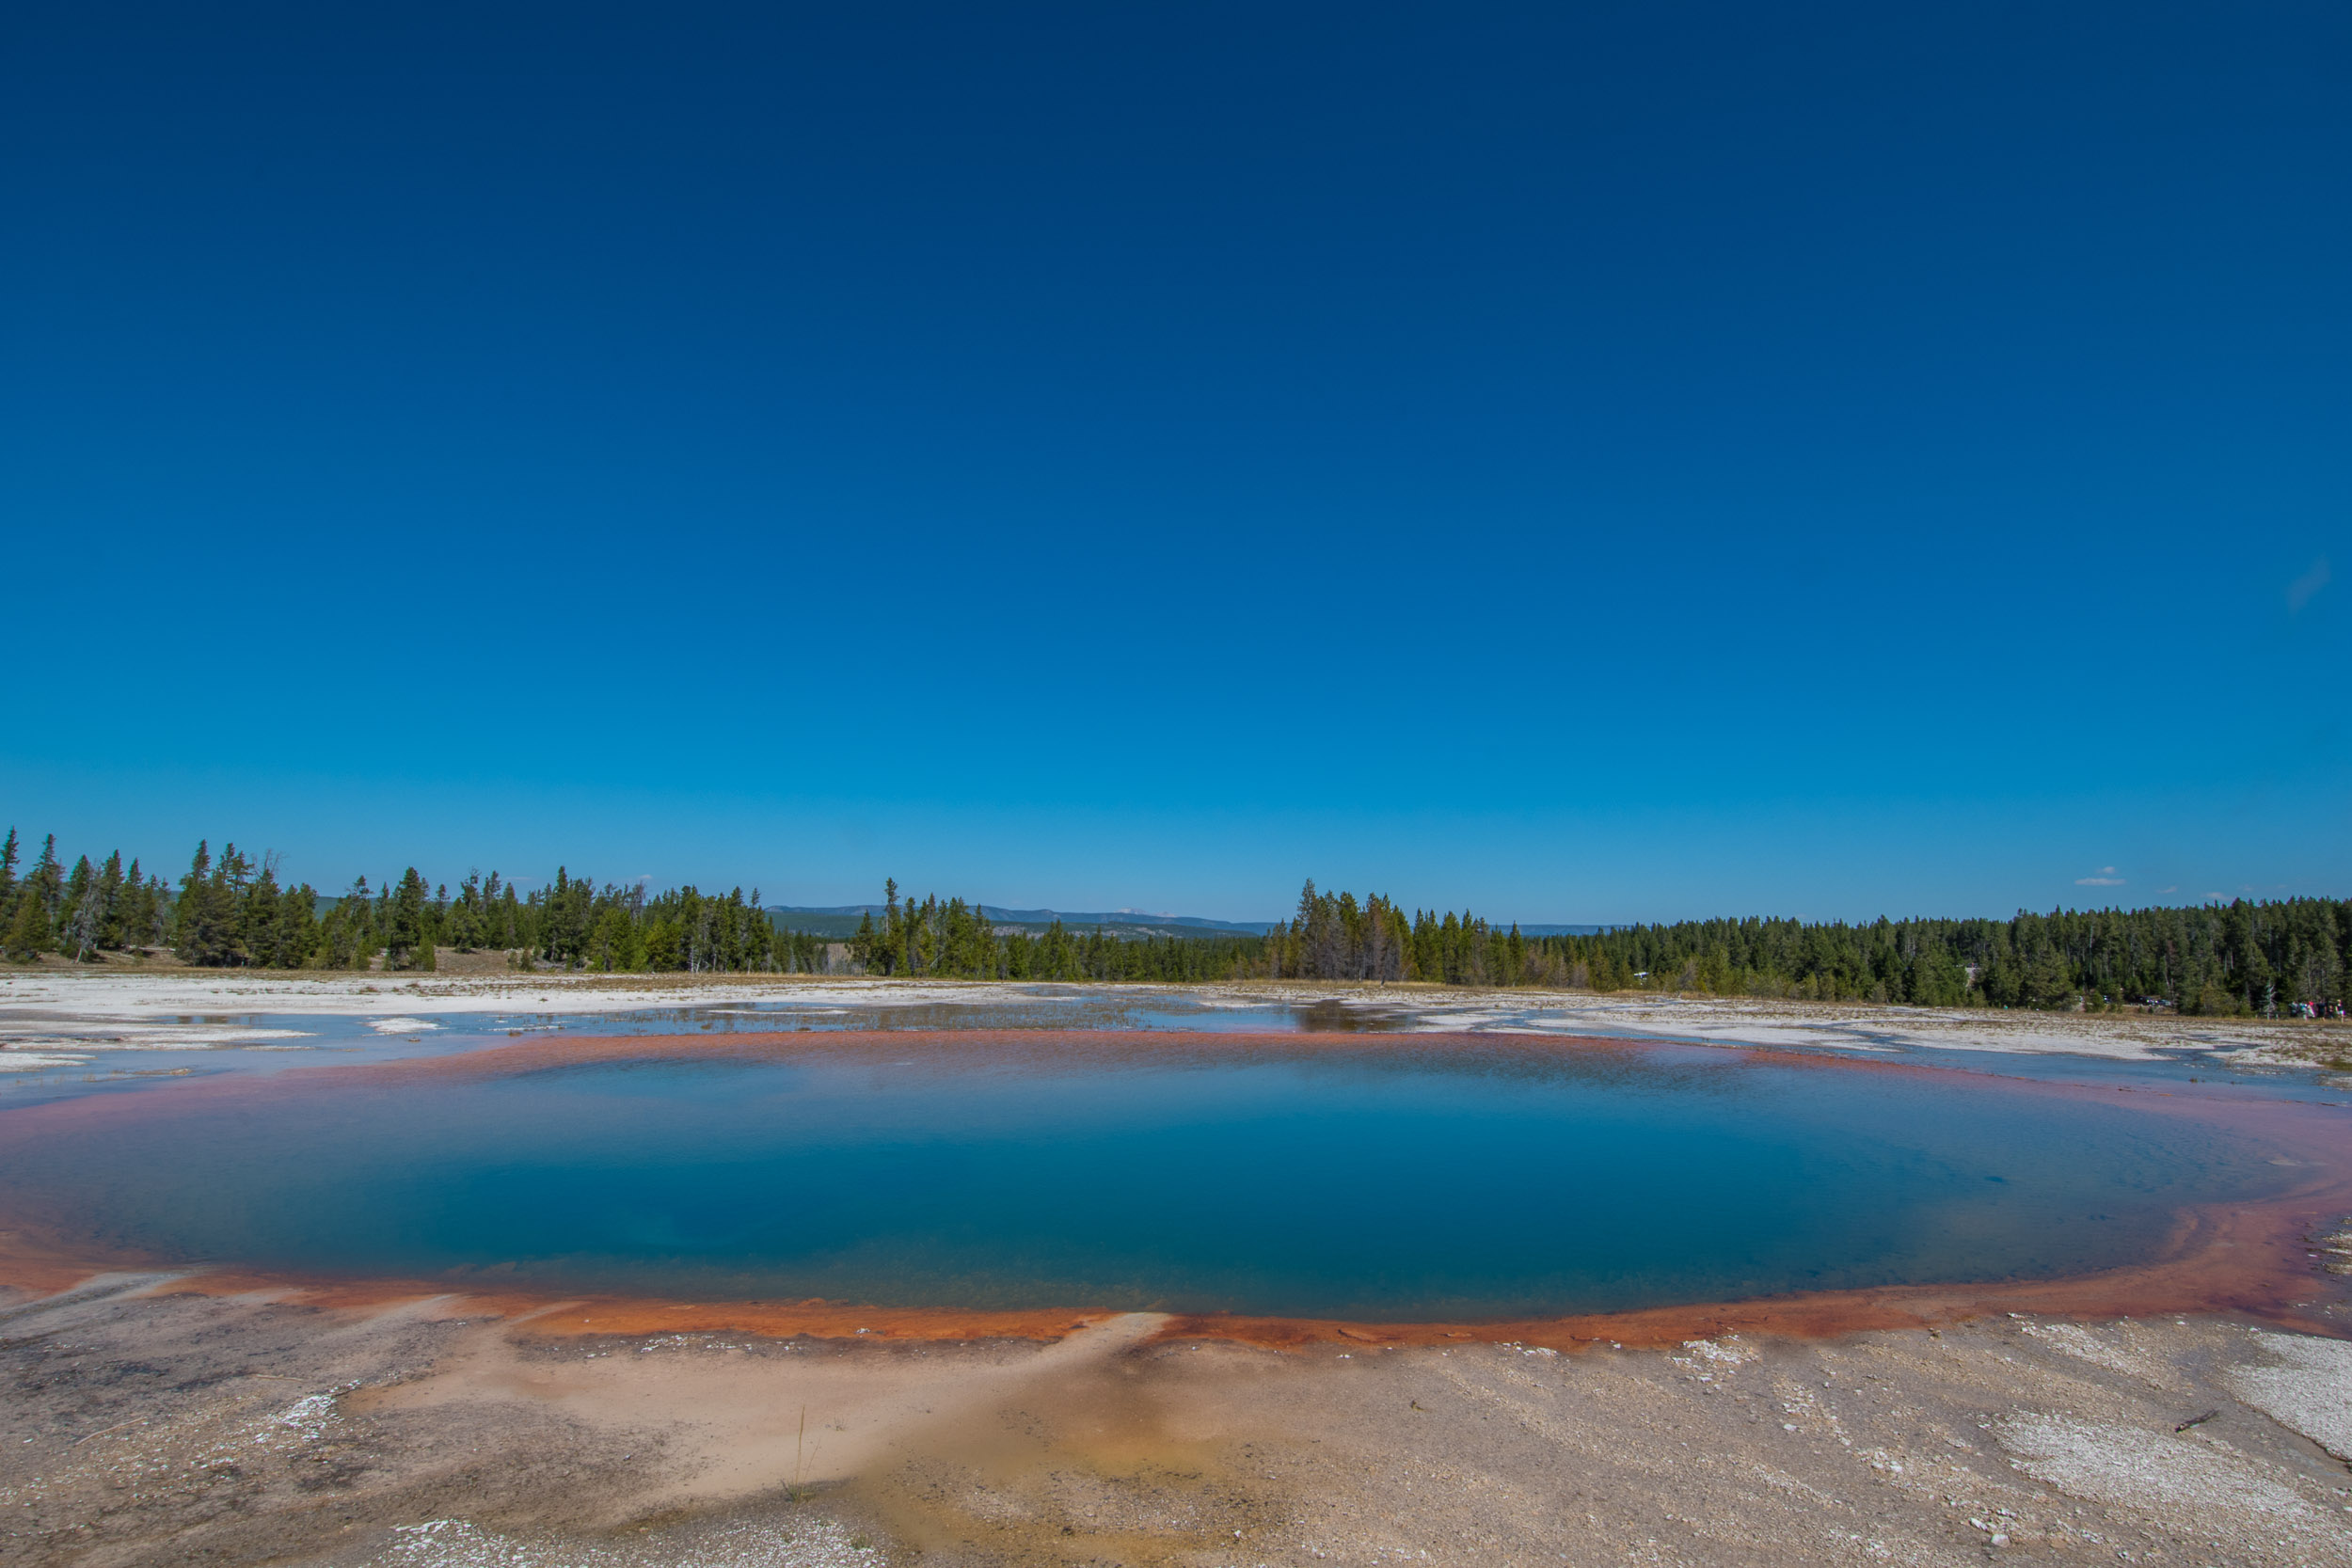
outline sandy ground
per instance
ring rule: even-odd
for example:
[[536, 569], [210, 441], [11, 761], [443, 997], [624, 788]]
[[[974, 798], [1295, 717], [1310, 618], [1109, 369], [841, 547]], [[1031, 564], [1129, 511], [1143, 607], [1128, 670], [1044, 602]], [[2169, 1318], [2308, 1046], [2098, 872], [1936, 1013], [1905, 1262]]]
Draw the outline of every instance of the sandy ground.
[[2352, 1344], [2209, 1319], [2077, 1323], [2015, 1317], [1815, 1342], [1717, 1338], [1658, 1351], [1557, 1352], [1532, 1344], [1283, 1352], [1163, 1336], [1157, 1318], [1103, 1321], [1053, 1344], [762, 1339], [736, 1334], [602, 1336], [590, 1324], [500, 1320], [455, 1297], [329, 1310], [272, 1296], [178, 1294], [172, 1280], [123, 1275], [0, 1310], [0, 1559], [16, 1565], [281, 1562], [422, 1568], [691, 1564], [1734, 1564], [2071, 1562], [2352, 1565]]
[[884, 1013], [940, 1006], [1036, 1006], [1041, 998], [1085, 1003], [1184, 1004], [1211, 1010], [1322, 1005], [1315, 1027], [1360, 1027], [1373, 1021], [1411, 1031], [1664, 1037], [1734, 1045], [1821, 1047], [1879, 1052], [1921, 1048], [2152, 1059], [2168, 1051], [2228, 1051], [2241, 1066], [2293, 1066], [2352, 1058], [2352, 1024], [2334, 1022], [2185, 1019], [2150, 1014], [2084, 1015], [1553, 991], [1468, 991], [1434, 987], [1339, 987], [1268, 983], [1192, 987], [1079, 987], [809, 977], [469, 974], [465, 975], [294, 974], [173, 969], [143, 972], [51, 967], [0, 972], [0, 1072], [81, 1065], [102, 1051], [299, 1042], [306, 1036], [287, 1017], [365, 1018], [383, 1033], [429, 1033], [453, 1015], [578, 1018], [662, 1009], [761, 1005]]

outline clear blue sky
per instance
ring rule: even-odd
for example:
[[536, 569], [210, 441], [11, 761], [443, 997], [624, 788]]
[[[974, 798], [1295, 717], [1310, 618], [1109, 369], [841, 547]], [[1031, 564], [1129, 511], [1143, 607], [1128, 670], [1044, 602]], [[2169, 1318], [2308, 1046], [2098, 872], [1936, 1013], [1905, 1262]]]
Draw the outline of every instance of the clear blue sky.
[[863, 900], [883, 879], [1012, 904], [1275, 915], [1304, 879], [1536, 922], [1769, 911], [1853, 917], [2351, 889], [2352, 478], [2352, 10], [2340, 4], [1623, 6], [44, 7], [12, 13], [0, 68], [0, 504], [10, 578], [0, 816], [182, 868], [198, 835], [282, 850], [290, 873], [330, 887], [399, 868], [756, 884], [772, 902]]

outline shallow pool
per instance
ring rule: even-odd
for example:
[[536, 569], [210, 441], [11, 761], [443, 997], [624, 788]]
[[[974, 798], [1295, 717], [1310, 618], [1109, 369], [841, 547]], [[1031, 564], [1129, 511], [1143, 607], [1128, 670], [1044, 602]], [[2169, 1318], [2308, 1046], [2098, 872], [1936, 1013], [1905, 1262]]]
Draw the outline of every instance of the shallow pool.
[[2282, 1184], [2265, 1151], [2195, 1122], [2072, 1091], [1929, 1070], [1678, 1046], [1495, 1037], [898, 1034], [605, 1042], [613, 1054], [580, 1061], [552, 1047], [174, 1085], [0, 1113], [0, 1198], [43, 1227], [146, 1256], [306, 1272], [640, 1292], [698, 1300], [817, 1297], [898, 1306], [1148, 1307], [1384, 1320], [1469, 1319], [1614, 1309], [1806, 1290], [2072, 1274], [2152, 1255], [2185, 1204], [2267, 1196]]

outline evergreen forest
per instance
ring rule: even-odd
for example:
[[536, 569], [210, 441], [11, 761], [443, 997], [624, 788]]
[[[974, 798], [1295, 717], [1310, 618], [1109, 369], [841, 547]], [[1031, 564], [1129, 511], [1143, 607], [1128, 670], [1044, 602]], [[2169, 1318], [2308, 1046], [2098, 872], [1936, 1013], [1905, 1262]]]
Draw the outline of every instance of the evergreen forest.
[[15, 962], [168, 951], [182, 963], [211, 968], [432, 971], [441, 952], [502, 954], [515, 967], [621, 972], [824, 974], [1083, 982], [1279, 979], [1663, 991], [1970, 1006], [2077, 1009], [2154, 1004], [2201, 1015], [2341, 1009], [2352, 951], [2352, 901], [2312, 897], [2126, 910], [2022, 911], [2009, 918], [1915, 918], [1855, 924], [1758, 917], [1624, 926], [1582, 935], [1524, 935], [1466, 911], [1406, 910], [1387, 898], [1303, 888], [1295, 915], [1263, 933], [1175, 929], [1165, 935], [1115, 935], [1052, 923], [1040, 931], [997, 923], [966, 899], [902, 896], [896, 881], [846, 943], [787, 928], [751, 894], [596, 883], [565, 868], [526, 894], [496, 873], [469, 875], [453, 892], [408, 868], [372, 886], [364, 876], [333, 895], [281, 879], [275, 858], [201, 844], [176, 880], [115, 853], [65, 865], [51, 835], [28, 865], [13, 829], [0, 847], [0, 952]]
[[175, 885], [114, 853], [98, 864], [84, 855], [66, 872], [51, 837], [20, 877], [20, 841], [12, 829], [0, 847], [0, 909], [8, 911], [0, 950], [20, 963], [52, 952], [85, 962], [110, 951], [169, 949], [183, 963], [201, 967], [434, 971], [439, 951], [504, 953], [518, 969], [543, 962], [571, 970], [811, 973], [824, 969], [827, 945], [818, 938], [780, 928], [760, 908], [757, 889], [706, 895], [691, 885], [652, 895], [642, 884], [597, 886], [560, 866], [553, 881], [524, 895], [498, 874], [469, 874], [453, 894], [445, 884], [429, 885], [413, 866], [372, 888], [364, 875], [338, 895], [323, 895], [310, 884], [283, 885], [272, 856], [256, 861], [227, 843], [216, 855], [202, 842]]

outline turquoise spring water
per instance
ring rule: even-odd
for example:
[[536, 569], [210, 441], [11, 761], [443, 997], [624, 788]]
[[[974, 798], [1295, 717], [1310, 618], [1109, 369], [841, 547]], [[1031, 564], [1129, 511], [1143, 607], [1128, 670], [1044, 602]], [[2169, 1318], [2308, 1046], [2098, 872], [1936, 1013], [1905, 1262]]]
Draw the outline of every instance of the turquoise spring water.
[[1170, 1042], [1147, 1037], [1045, 1037], [1011, 1045], [932, 1035], [855, 1042], [809, 1034], [785, 1044], [470, 1075], [300, 1072], [223, 1092], [199, 1085], [141, 1090], [92, 1117], [53, 1105], [0, 1114], [0, 1189], [72, 1231], [152, 1255], [309, 1272], [638, 1292], [696, 1300], [820, 1297], [882, 1306], [1140, 1307], [1395, 1320], [1468, 1320], [1734, 1299], [1786, 1291], [2062, 1275], [2149, 1256], [2183, 1204], [2276, 1191], [2280, 1175], [2257, 1150], [2184, 1119], [1969, 1075], [1843, 1066], [1687, 1047], [1364, 1038]]

